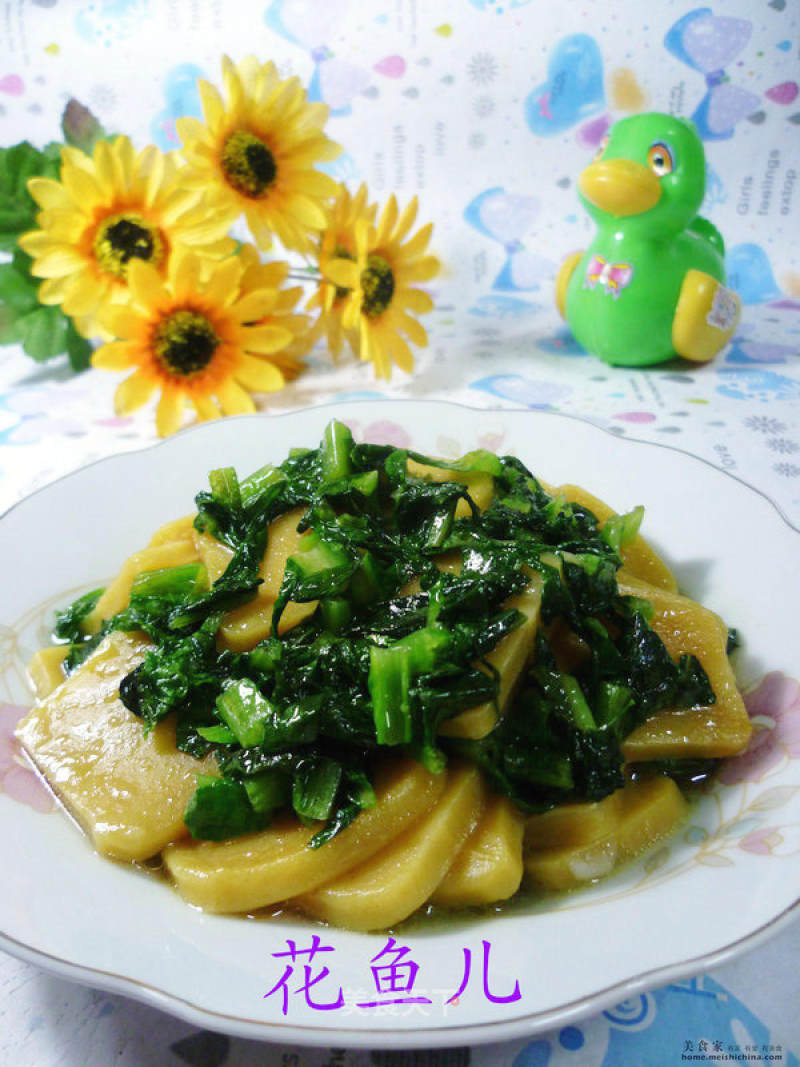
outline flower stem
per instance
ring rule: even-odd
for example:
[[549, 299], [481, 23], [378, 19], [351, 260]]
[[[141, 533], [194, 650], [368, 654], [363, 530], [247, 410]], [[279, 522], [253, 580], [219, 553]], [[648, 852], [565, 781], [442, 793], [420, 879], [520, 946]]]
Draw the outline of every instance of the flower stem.
[[301, 269], [290, 269], [287, 276], [290, 280], [302, 282], [319, 282], [322, 278], [321, 274], [317, 268], [309, 266]]

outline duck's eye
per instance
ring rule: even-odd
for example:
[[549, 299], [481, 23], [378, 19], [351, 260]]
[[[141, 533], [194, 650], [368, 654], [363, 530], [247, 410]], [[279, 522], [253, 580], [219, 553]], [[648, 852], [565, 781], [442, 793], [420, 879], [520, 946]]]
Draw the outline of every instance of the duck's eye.
[[594, 159], [595, 162], [601, 159], [608, 145], [609, 141], [609, 136], [610, 135], [606, 134], [600, 144], [595, 154]]
[[647, 160], [651, 170], [659, 177], [669, 174], [674, 170], [674, 160], [670, 149], [663, 142], [655, 142], [649, 149], [647, 155]]

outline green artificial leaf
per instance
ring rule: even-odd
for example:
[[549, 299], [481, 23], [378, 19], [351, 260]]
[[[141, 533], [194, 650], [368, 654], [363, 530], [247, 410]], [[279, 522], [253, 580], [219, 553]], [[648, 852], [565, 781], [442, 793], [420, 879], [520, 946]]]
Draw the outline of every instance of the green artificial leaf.
[[70, 364], [74, 371], [79, 372], [87, 369], [90, 365], [91, 355], [93, 350], [90, 342], [79, 334], [71, 320], [67, 320], [65, 336], [65, 345]]
[[2, 263], [0, 267], [0, 302], [7, 306], [9, 310], [18, 314], [23, 314], [33, 310], [38, 306], [37, 291], [38, 286], [30, 276], [17, 269], [13, 263]]
[[22, 316], [18, 320], [22, 346], [26, 354], [39, 361], [46, 360], [63, 352], [66, 346], [67, 320], [58, 307], [40, 307]]
[[0, 345], [20, 343], [27, 354], [39, 362], [66, 352], [72, 370], [81, 371], [89, 366], [92, 349], [90, 343], [79, 334], [72, 322], [57, 306], [39, 306], [38, 293], [40, 281], [31, 274], [33, 259], [19, 248], [17, 240], [21, 234], [35, 228], [38, 206], [28, 191], [27, 181], [34, 176], [57, 178], [60, 171], [61, 145], [52, 142], [41, 151], [25, 142], [0, 150], [0, 250], [13, 253], [11, 262], [0, 264]]
[[48, 145], [43, 151], [39, 151], [26, 141], [8, 148], [0, 149], [0, 250], [10, 252], [15, 251], [17, 238], [23, 233], [35, 227], [39, 207], [28, 192], [27, 183], [31, 177], [58, 178], [60, 166], [60, 146], [55, 144]]
[[0, 345], [4, 345], [16, 343], [20, 340], [20, 335], [17, 323], [17, 315], [11, 308], [0, 304]]

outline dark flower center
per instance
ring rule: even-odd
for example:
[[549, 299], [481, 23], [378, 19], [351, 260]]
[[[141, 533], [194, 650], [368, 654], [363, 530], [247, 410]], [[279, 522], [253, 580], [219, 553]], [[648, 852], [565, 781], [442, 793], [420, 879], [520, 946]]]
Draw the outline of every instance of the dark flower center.
[[127, 267], [130, 259], [137, 258], [159, 267], [164, 257], [164, 242], [158, 229], [136, 214], [130, 213], [108, 216], [96, 230], [93, 243], [93, 250], [97, 262], [103, 270], [123, 280], [127, 278]]
[[376, 317], [383, 313], [389, 305], [394, 294], [395, 285], [394, 278], [390, 265], [383, 257], [373, 254], [368, 257], [367, 266], [362, 272], [360, 278], [360, 284], [362, 291], [362, 311], [366, 316], [371, 318]]
[[242, 194], [251, 198], [258, 198], [264, 195], [276, 180], [277, 168], [273, 153], [259, 138], [247, 131], [239, 130], [229, 136], [225, 142], [222, 154], [222, 166], [229, 184]]
[[153, 348], [159, 361], [171, 374], [186, 377], [196, 374], [206, 368], [212, 359], [220, 341], [209, 321], [203, 314], [184, 309], [175, 312], [162, 320], [154, 330], [153, 341]]

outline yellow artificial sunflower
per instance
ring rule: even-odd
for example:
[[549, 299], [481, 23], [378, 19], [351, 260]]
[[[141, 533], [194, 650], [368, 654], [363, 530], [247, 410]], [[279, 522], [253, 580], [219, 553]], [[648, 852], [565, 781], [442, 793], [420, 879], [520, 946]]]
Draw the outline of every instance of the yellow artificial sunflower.
[[129, 265], [136, 259], [148, 263], [164, 277], [172, 255], [183, 246], [205, 256], [220, 257], [233, 249], [233, 242], [225, 236], [228, 224], [203, 208], [200, 192], [184, 188], [178, 156], [173, 153], [166, 156], [152, 145], [137, 154], [127, 136], [113, 141], [98, 140], [91, 157], [75, 148], [63, 147], [60, 180], [35, 177], [28, 181], [28, 190], [42, 210], [37, 217], [39, 229], [22, 235], [18, 245], [33, 258], [32, 274], [44, 279], [37, 295], [42, 304], [61, 306], [85, 337], [97, 331], [99, 317], [105, 308], [127, 301]]
[[226, 101], [214, 86], [202, 79], [198, 82], [206, 123], [192, 118], [179, 118], [175, 124], [183, 142], [183, 151], [190, 168], [185, 180], [208, 193], [211, 209], [230, 223], [243, 213], [257, 246], [268, 249], [274, 233], [286, 248], [309, 251], [311, 234], [323, 230], [327, 223], [327, 201], [337, 193], [336, 181], [314, 168], [315, 163], [335, 159], [342, 150], [322, 132], [329, 110], [323, 103], [309, 103], [298, 77], [282, 80], [273, 63], [260, 64], [254, 55], [235, 65], [228, 57], [222, 57]]
[[224, 415], [254, 412], [255, 406], [249, 392], [277, 392], [299, 368], [299, 360], [285, 356], [285, 350], [294, 343], [295, 333], [274, 312], [281, 302], [278, 289], [262, 277], [260, 286], [246, 289], [241, 285], [245, 268], [239, 255], [214, 264], [189, 253], [179, 253], [171, 263], [167, 278], [163, 280], [154, 266], [133, 259], [129, 265], [130, 305], [110, 308], [103, 315], [103, 324], [118, 340], [98, 348], [91, 359], [94, 366], [114, 371], [134, 370], [118, 387], [114, 399], [116, 414], [128, 414], [141, 406], [160, 389], [156, 418], [158, 434], [165, 437], [179, 429], [186, 404], [192, 405], [201, 421]]
[[376, 206], [367, 204], [367, 188], [363, 183], [353, 197], [345, 187], [341, 186], [331, 212], [330, 222], [319, 238], [316, 255], [321, 277], [316, 290], [306, 305], [309, 310], [319, 308], [319, 315], [314, 328], [315, 339], [325, 333], [329, 351], [336, 360], [343, 346], [343, 341], [346, 337], [354, 354], [358, 355], [358, 332], [343, 329], [342, 316], [351, 292], [326, 280], [326, 269], [331, 260], [341, 258], [355, 262], [356, 258], [355, 225], [362, 219], [371, 225], [375, 222]]
[[392, 194], [376, 226], [370, 225], [367, 219], [359, 219], [355, 226], [356, 259], [334, 258], [325, 265], [326, 276], [335, 285], [350, 292], [342, 317], [343, 328], [358, 332], [360, 359], [373, 361], [376, 376], [390, 379], [393, 362], [409, 374], [413, 370], [414, 359], [404, 334], [415, 346], [424, 347], [428, 344], [427, 333], [413, 315], [432, 311], [433, 302], [429, 294], [414, 284], [432, 279], [440, 269], [438, 258], [425, 252], [433, 230], [432, 222], [427, 224], [406, 240], [416, 218], [418, 204], [415, 196], [399, 217], [396, 199]]

